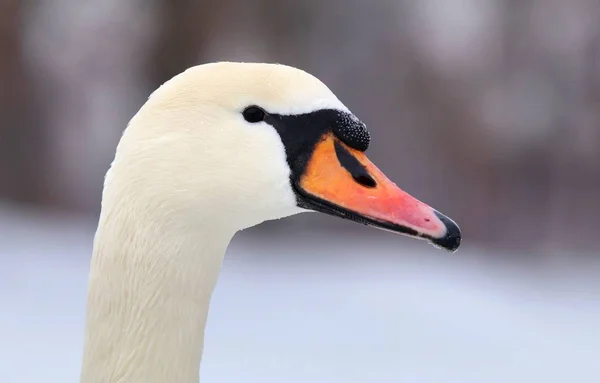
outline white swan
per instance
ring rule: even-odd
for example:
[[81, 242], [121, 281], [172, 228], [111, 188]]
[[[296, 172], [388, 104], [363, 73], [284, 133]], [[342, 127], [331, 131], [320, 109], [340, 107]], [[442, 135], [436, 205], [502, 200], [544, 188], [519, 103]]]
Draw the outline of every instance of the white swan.
[[323, 212], [377, 227], [426, 239], [440, 247], [453, 251], [460, 245], [460, 231], [454, 222], [402, 191], [369, 161], [364, 153], [369, 143], [369, 135], [365, 127], [322, 82], [305, 72], [291, 67], [273, 64], [213, 63], [191, 68], [161, 86], [133, 118], [124, 132], [105, 180], [101, 214], [95, 240], [90, 272], [84, 353], [81, 379], [82, 383], [178, 383], [198, 382], [205, 326], [210, 300], [227, 246], [236, 232], [262, 222], [310, 210]]

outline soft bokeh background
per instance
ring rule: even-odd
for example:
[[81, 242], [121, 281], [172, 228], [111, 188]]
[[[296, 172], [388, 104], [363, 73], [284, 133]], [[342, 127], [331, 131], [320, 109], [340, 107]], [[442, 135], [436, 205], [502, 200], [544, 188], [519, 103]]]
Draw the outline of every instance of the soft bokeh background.
[[209, 320], [202, 374], [206, 382], [535, 382], [600, 382], [600, 229], [596, 219], [600, 214], [600, 3], [594, 0], [346, 0], [211, 0], [0, 1], [0, 382], [76, 382], [82, 343], [86, 279], [103, 178], [123, 128], [154, 88], [190, 65], [223, 60], [276, 62], [298, 66], [320, 77], [368, 126], [374, 138], [368, 155], [404, 189], [457, 220], [464, 232], [464, 245], [452, 256], [416, 241], [311, 213], [259, 226], [237, 236], [229, 249]]

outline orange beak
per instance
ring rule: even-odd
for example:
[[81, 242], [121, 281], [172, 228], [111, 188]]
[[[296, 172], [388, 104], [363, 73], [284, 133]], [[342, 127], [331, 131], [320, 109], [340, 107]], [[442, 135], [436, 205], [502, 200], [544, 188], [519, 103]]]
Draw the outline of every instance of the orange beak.
[[346, 218], [368, 225], [428, 240], [433, 244], [453, 252], [459, 247], [461, 240], [461, 232], [455, 222], [402, 190], [382, 173], [366, 156], [363, 152], [348, 147], [331, 134], [326, 134], [321, 141], [317, 143], [296, 186], [306, 205], [311, 209]]

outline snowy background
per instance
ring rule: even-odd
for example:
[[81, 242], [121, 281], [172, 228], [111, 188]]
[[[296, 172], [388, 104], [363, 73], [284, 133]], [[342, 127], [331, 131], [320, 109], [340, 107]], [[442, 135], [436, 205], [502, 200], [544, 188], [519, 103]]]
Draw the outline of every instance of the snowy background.
[[[464, 250], [451, 256], [428, 245], [383, 232], [370, 238], [340, 241], [335, 235], [318, 236], [286, 231], [278, 235], [258, 238], [245, 232], [237, 236], [230, 247], [212, 303], [201, 375], [206, 382], [227, 383], [244, 382], [393, 383], [463, 383], [598, 382], [600, 378], [600, 263], [596, 257], [578, 256], [578, 261], [547, 267], [525, 262], [507, 262], [514, 254], [491, 253], [482, 258], [479, 250], [466, 242]], [[79, 374], [83, 335], [86, 280], [94, 226], [89, 221], [63, 215], [28, 213], [2, 207], [0, 218], [2, 266], [0, 270], [0, 382], [76, 382]]]

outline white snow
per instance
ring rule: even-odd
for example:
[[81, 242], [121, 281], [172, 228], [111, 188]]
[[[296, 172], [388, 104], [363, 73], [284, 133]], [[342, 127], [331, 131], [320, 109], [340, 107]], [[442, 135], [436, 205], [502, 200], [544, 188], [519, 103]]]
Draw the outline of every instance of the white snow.
[[[556, 268], [543, 268], [532, 261], [507, 263], [508, 254], [490, 254], [477, 258], [478, 250], [465, 245], [463, 250], [451, 256], [422, 243], [383, 233], [374, 237], [338, 239], [339, 231], [320, 238], [301, 230], [294, 239], [287, 233], [260, 238], [251, 234], [237, 236], [228, 252], [209, 317], [205, 352], [201, 373], [203, 382], [233, 382], [413, 383], [600, 382], [600, 283], [598, 263], [572, 257], [572, 262]], [[0, 208], [0, 383], [78, 382], [82, 342], [87, 269], [94, 223], [48, 217]]]

